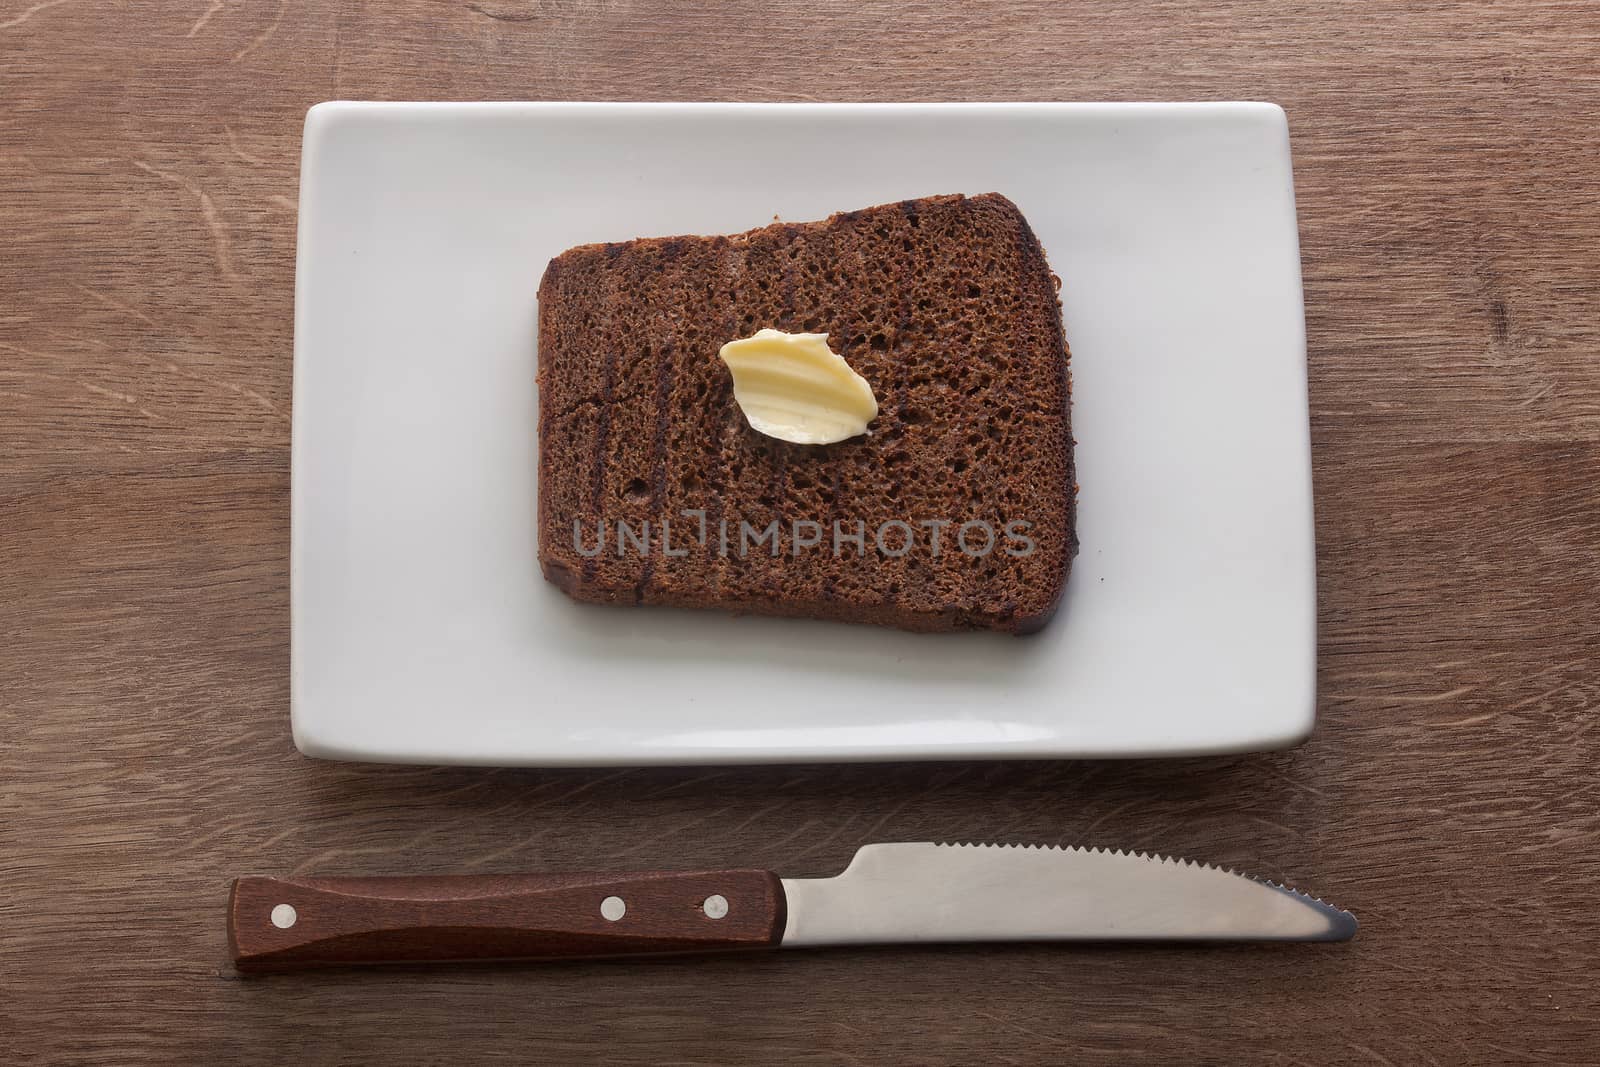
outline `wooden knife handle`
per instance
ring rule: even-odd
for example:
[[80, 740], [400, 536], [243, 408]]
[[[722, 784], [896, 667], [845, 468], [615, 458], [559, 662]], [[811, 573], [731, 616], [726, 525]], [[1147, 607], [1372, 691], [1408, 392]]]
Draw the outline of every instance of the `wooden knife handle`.
[[583, 958], [767, 948], [777, 946], [784, 931], [786, 903], [780, 880], [767, 870], [287, 879], [244, 877], [234, 881], [229, 907], [229, 934], [234, 960], [241, 972], [366, 963]]

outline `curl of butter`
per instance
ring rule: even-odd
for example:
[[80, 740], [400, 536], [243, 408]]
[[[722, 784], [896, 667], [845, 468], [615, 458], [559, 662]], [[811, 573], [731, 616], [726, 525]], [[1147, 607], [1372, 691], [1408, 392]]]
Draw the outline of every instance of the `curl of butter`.
[[732, 373], [735, 397], [751, 427], [769, 436], [797, 444], [831, 444], [865, 433], [869, 422], [878, 415], [878, 407], [871, 385], [827, 345], [827, 333], [789, 333], [765, 327], [749, 337], [723, 344], [719, 354]]

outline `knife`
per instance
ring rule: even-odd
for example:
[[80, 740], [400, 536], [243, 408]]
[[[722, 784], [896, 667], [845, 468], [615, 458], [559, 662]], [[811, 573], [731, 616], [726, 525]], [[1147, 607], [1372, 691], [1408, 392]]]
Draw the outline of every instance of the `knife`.
[[869, 844], [834, 878], [782, 878], [763, 870], [283, 879], [247, 876], [234, 881], [229, 908], [230, 945], [240, 972], [345, 964], [611, 957], [711, 951], [895, 943], [1058, 941], [1337, 941], [1350, 939], [1358, 928], [1354, 915], [1286, 887], [1195, 862], [1133, 852], [1013, 845], [928, 843]]

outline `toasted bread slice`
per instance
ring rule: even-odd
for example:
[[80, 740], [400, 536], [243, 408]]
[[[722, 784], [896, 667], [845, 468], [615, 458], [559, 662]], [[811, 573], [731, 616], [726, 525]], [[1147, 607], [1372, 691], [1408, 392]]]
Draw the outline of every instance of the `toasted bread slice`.
[[[1029, 224], [1009, 199], [992, 194], [933, 197], [854, 211], [809, 224], [776, 224], [734, 236], [657, 238], [575, 247], [550, 262], [539, 289], [539, 557], [545, 577], [581, 601], [656, 604], [872, 623], [919, 631], [986, 629], [1023, 633], [1043, 627], [1058, 605], [1077, 548], [1068, 366], [1055, 280]], [[880, 410], [867, 435], [826, 446], [788, 444], [752, 430], [735, 400], [719, 347], [763, 328], [829, 334], [829, 344], [874, 387]]]

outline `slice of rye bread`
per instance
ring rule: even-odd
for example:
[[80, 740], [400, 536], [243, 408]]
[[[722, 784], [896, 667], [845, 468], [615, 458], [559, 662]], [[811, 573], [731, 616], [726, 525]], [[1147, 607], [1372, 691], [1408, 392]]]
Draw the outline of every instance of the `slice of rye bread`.
[[[987, 629], [1026, 634], [1043, 626], [1056, 611], [1077, 547], [1068, 365], [1055, 279], [1026, 220], [1008, 198], [993, 194], [931, 197], [844, 213], [809, 224], [776, 224], [733, 236], [656, 238], [576, 247], [551, 260], [539, 288], [539, 557], [544, 576], [579, 601], [668, 605], [873, 623], [917, 631]], [[763, 327], [829, 334], [829, 344], [872, 385], [881, 408], [867, 435], [826, 446], [794, 445], [762, 435], [746, 424], [718, 349]], [[778, 544], [756, 540], [777, 519]], [[995, 536], [986, 554], [984, 522]]]

